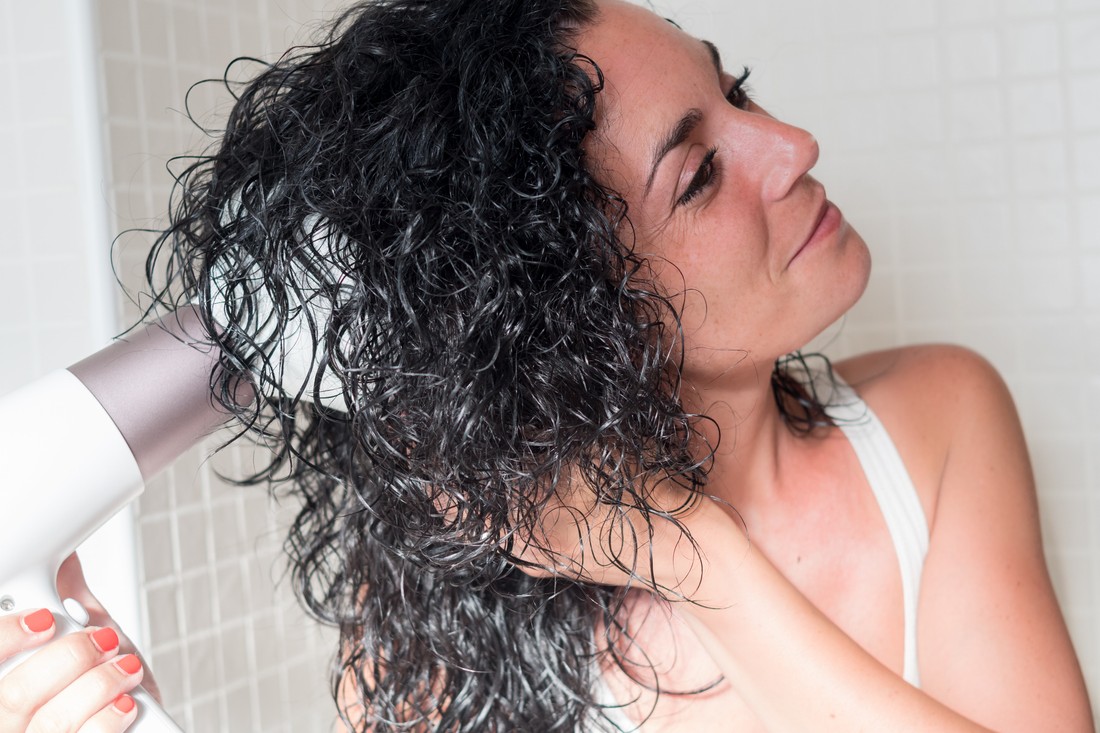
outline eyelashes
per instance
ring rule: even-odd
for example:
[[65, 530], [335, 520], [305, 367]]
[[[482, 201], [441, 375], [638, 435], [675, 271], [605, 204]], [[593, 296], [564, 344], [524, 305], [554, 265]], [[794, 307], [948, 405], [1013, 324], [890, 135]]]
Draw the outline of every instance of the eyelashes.
[[681, 206], [688, 203], [705, 190], [714, 178], [715, 168], [714, 160], [718, 150], [717, 146], [713, 146], [706, 153], [700, 165], [685, 191], [676, 202]]
[[[718, 150], [718, 146], [712, 146], [705, 155], [684, 193], [677, 199], [677, 205], [682, 206], [688, 204], [706, 189], [713, 181], [717, 172], [715, 160]], [[746, 109], [751, 101], [751, 89], [747, 83], [751, 70], [747, 65], [735, 80], [729, 92], [725, 95], [728, 102], [733, 106], [739, 109]]]
[[751, 73], [751, 68], [744, 66], [742, 72], [735, 80], [730, 90], [726, 95], [726, 99], [731, 105], [740, 109], [745, 109], [752, 100], [751, 91], [751, 87], [746, 83]]

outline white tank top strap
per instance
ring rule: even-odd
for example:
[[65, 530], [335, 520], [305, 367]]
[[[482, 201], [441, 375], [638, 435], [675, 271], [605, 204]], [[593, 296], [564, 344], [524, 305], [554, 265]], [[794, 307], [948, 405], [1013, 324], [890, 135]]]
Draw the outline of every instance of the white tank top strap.
[[846, 436], [853, 448], [881, 509], [895, 548], [901, 572], [904, 609], [904, 679], [918, 688], [920, 681], [917, 651], [917, 615], [922, 572], [929, 545], [929, 531], [925, 514], [915, 487], [894, 443], [878, 418], [854, 390], [837, 376], [837, 383], [828, 402], [827, 412]]

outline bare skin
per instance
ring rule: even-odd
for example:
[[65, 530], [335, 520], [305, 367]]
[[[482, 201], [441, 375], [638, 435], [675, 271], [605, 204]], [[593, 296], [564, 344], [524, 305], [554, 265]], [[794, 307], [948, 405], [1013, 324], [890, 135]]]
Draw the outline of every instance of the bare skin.
[[[710, 475], [709, 490], [738, 509], [750, 531], [749, 543], [737, 522], [707, 504], [688, 521], [706, 557], [703, 581], [693, 597], [713, 607], [663, 604], [639, 591], [632, 615], [641, 649], [662, 673], [657, 680], [664, 689], [693, 689], [723, 676], [725, 681], [706, 695], [658, 697], [612, 668], [605, 675], [618, 700], [649, 730], [1093, 730], [1082, 677], [1044, 566], [1031, 470], [1011, 397], [992, 368], [970, 352], [952, 347], [920, 347], [867, 355], [836, 365], [891, 432], [918, 491], [932, 533], [919, 607], [921, 691], [901, 681], [903, 619], [898, 565], [883, 519], [851, 448], [836, 428], [807, 439], [790, 434], [771, 400], [767, 376], [773, 359], [805, 342], [854, 303], [863, 289], [869, 264], [861, 238], [843, 223], [814, 228], [821, 211], [821, 187], [807, 174], [817, 158], [816, 141], [731, 92], [736, 85], [705, 45], [645, 10], [614, 0], [604, 1], [597, 22], [583, 31], [577, 46], [603, 69], [607, 82], [592, 153], [608, 182], [627, 197], [640, 249], [670, 264], [657, 270], [670, 292], [684, 291], [686, 403], [716, 420], [723, 442]], [[653, 169], [653, 152], [678, 121], [694, 115], [695, 124]], [[635, 670], [640, 679], [654, 682], [646, 664]]]

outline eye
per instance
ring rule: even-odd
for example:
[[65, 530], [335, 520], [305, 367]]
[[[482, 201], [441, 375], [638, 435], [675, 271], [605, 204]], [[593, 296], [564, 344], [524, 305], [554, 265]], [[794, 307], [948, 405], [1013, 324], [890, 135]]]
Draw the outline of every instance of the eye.
[[712, 147], [707, 152], [687, 188], [677, 201], [677, 205], [684, 206], [705, 190], [712, 181], [715, 173], [715, 157], [718, 151], [718, 147]]
[[733, 106], [739, 109], [745, 109], [751, 101], [751, 89], [747, 83], [751, 70], [749, 67], [743, 67], [741, 75], [735, 79], [734, 83], [726, 96], [727, 101]]

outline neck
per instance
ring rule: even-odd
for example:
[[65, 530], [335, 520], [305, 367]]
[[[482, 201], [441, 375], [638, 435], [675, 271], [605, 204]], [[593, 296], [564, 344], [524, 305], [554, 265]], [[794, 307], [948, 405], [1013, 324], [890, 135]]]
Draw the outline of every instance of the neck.
[[771, 363], [748, 365], [702, 385], [685, 379], [684, 402], [687, 410], [709, 417], [698, 426], [710, 445], [717, 446], [709, 475], [707, 491], [735, 506], [742, 506], [779, 493], [785, 474], [785, 457], [798, 440], [788, 427], [774, 399], [771, 384]]

